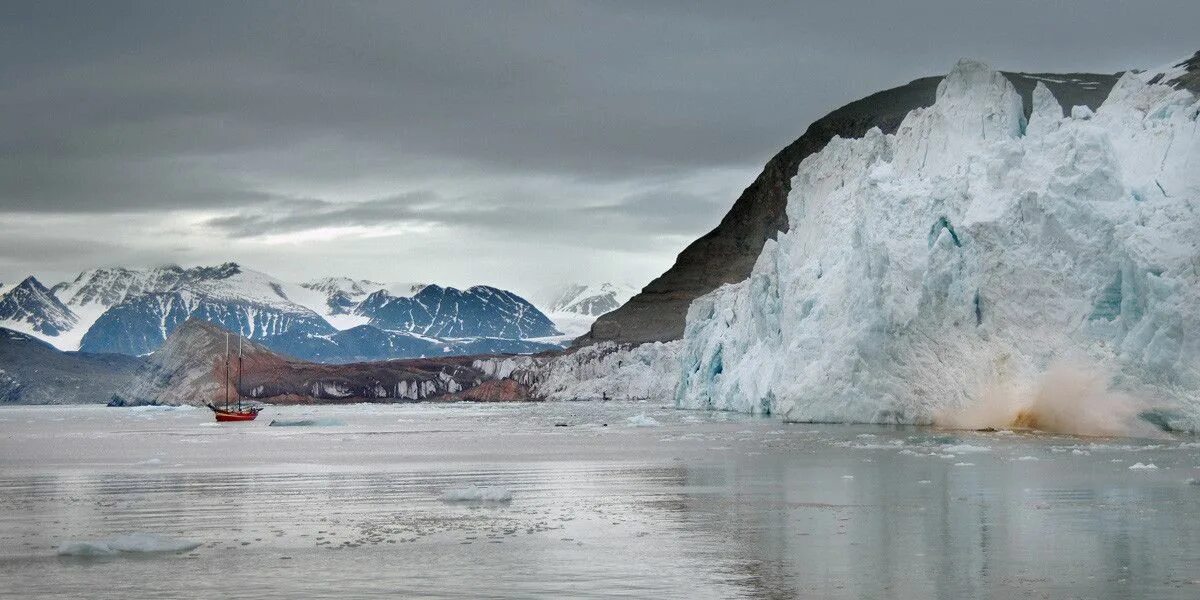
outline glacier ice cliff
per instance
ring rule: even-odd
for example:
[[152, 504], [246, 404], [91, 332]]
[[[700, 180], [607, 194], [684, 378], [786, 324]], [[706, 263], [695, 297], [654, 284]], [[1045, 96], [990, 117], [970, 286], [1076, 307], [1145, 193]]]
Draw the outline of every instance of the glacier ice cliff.
[[1173, 407], [1196, 424], [1200, 419], [1200, 103], [1191, 92], [1160, 84], [1148, 73], [1125, 73], [1098, 110], [1074, 109], [1067, 115], [1046, 86], [1038, 85], [1027, 122], [1019, 95], [1005, 77], [978, 62], [961, 61], [939, 86], [933, 107], [911, 111], [893, 135], [873, 129], [860, 139], [835, 139], [800, 164], [786, 207], [791, 229], [765, 244], [749, 278], [700, 297], [690, 306], [675, 379], [677, 405], [780, 415], [790, 420], [929, 423], [942, 413], [986, 401], [990, 389], [1029, 389], [1057, 360], [1072, 359], [1112, 376], [1108, 385], [1154, 406]]
[[591, 400], [600, 399], [623, 400], [668, 399], [673, 397], [678, 377], [678, 364], [681, 341], [629, 345], [604, 342], [583, 347], [571, 352], [553, 356], [522, 356], [492, 357], [475, 360], [472, 366], [491, 378], [510, 378], [530, 387], [532, 395], [537, 398], [551, 400]]

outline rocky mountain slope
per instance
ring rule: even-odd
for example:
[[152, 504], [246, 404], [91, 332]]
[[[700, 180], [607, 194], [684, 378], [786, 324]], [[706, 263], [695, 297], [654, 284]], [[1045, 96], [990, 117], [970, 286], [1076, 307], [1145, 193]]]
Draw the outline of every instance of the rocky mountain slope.
[[[717, 227], [692, 243], [680, 253], [674, 265], [621, 307], [598, 318], [588, 333], [575, 341], [575, 347], [601, 341], [628, 343], [677, 340], [683, 336], [686, 311], [692, 301], [724, 284], [744, 280], [749, 274], [766, 241], [789, 229], [785, 206], [798, 166], [802, 160], [825, 147], [833, 137], [858, 138], [874, 127], [893, 134], [910, 110], [931, 106], [942, 76], [918, 79], [902, 86], [879, 92], [841, 107], [811, 124], [803, 135], [774, 156], [755, 180], [743, 192]], [[1033, 87], [1040, 81], [1066, 106], [1084, 105], [1096, 110], [1118, 78], [1117, 74], [1052, 74], [1004, 73], [1021, 97], [1026, 115], [1031, 112]]]
[[94, 354], [74, 352], [63, 352], [30, 335], [7, 329], [0, 328], [0, 403], [45, 404], [106, 403], [115, 395], [124, 393], [134, 380], [134, 375], [144, 362], [140, 358], [116, 354]]
[[[330, 403], [453, 400], [469, 398], [497, 400], [528, 400], [527, 388], [515, 382], [505, 383], [504, 378], [488, 374], [471, 365], [474, 359], [465, 357], [403, 360], [337, 365], [318, 364], [286, 358], [253, 341], [241, 339], [243, 353], [242, 394], [245, 398], [272, 403]], [[211, 402], [222, 402], [224, 397], [226, 330], [206, 322], [194, 319], [187, 321], [174, 331], [163, 345], [148, 358], [133, 383], [122, 397], [130, 403], [152, 402], [201, 405]], [[231, 334], [228, 339], [234, 355], [237, 351], [239, 337]], [[229, 382], [236, 381], [237, 361], [233, 359]], [[236, 394], [238, 390], [230, 388], [229, 393]]]

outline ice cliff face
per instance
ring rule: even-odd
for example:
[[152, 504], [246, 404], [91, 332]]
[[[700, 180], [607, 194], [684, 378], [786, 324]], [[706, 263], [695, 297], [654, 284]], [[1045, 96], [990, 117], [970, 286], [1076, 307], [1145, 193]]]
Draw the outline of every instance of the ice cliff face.
[[1124, 74], [1097, 111], [1075, 106], [1068, 117], [1045, 85], [1036, 87], [1030, 120], [1024, 118], [1020, 97], [1006, 78], [977, 62], [963, 61], [939, 84], [935, 105], [910, 112], [893, 135], [871, 130], [862, 139], [836, 139], [801, 163], [786, 205], [790, 230], [765, 244], [749, 278], [696, 299], [688, 311], [676, 396], [678, 406], [778, 414], [790, 419], [875, 422], [929, 422], [940, 412], [980, 403], [988, 389], [1028, 387], [1057, 359], [1080, 360], [1113, 374], [1112, 385], [1156, 405], [1171, 405], [1196, 420], [1200, 415], [1200, 103], [1191, 92], [1155, 83], [1154, 74]]
[[673, 396], [678, 378], [679, 350], [681, 341], [655, 342], [634, 346], [604, 342], [584, 347], [572, 352], [550, 356], [531, 357], [527, 356], [493, 357], [476, 359], [472, 366], [495, 379], [510, 378], [530, 387], [532, 397], [550, 400], [637, 400], [669, 398]]

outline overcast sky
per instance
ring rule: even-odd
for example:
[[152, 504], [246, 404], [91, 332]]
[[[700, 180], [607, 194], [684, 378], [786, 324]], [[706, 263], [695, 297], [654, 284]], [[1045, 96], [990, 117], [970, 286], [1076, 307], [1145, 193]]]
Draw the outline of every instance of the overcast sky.
[[106, 265], [204, 264], [232, 260], [295, 281], [334, 273], [386, 281], [428, 281], [456, 285], [487, 283], [528, 291], [552, 282], [615, 280], [642, 285], [669, 266], [678, 250], [714, 225], [769, 158], [826, 111], [876, 90], [944, 71], [964, 55], [1010, 70], [1108, 71], [1159, 65], [1200, 50], [1200, 2], [1067, 1], [741, 2], [478, 2], [472, 3], [206, 2], [4, 2], [0, 7], [0, 282], [35, 274], [50, 284], [85, 268]]

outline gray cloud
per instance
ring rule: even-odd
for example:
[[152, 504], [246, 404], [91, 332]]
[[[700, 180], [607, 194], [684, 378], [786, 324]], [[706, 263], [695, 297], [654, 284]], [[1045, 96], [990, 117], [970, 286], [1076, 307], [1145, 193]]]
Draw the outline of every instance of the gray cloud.
[[[960, 56], [976, 56], [1008, 69], [1112, 71], [1155, 64], [1193, 52], [1200, 5], [1192, 0], [1163, 0], [1152, 9], [1124, 1], [980, 3], [944, 0], [883, 3], [863, 1], [830, 3], [628, 2], [104, 2], [9, 2], [0, 12], [0, 214], [78, 215], [75, 221], [54, 218], [64, 235], [121, 245], [87, 226], [98, 214], [138, 214], [146, 224], [194, 210], [217, 236], [249, 236], [341, 225], [419, 224], [493, 239], [532, 234], [553, 247], [546, 261], [580, 261], [584, 255], [562, 251], [572, 239], [588, 250], [618, 244], [662, 269], [687, 240], [710, 228], [770, 155], [800, 134], [807, 123], [850, 99], [927, 74], [942, 72]], [[51, 243], [29, 240], [27, 256], [0, 255], [11, 272], [43, 269], [35, 257]], [[141, 241], [112, 256], [156, 261], [171, 248]], [[247, 260], [202, 249], [175, 258]], [[729, 177], [701, 189], [694, 183], [714, 172]], [[452, 255], [425, 257], [444, 264], [461, 259]], [[381, 268], [364, 259], [363, 272]]]

